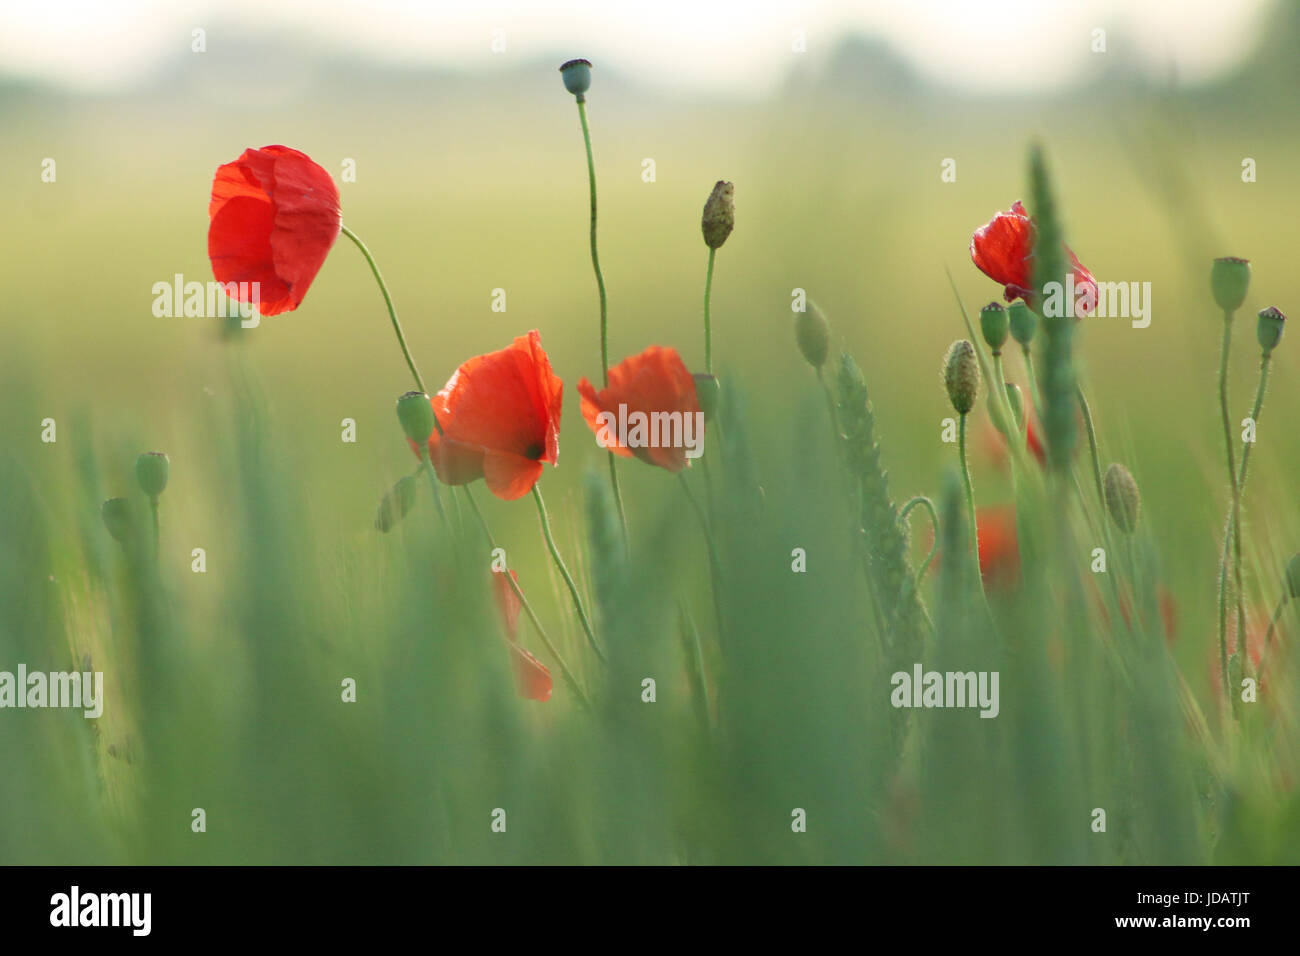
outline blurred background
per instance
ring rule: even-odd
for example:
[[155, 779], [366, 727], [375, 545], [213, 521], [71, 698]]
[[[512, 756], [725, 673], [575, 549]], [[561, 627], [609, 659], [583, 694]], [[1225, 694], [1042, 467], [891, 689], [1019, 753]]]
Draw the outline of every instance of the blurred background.
[[[226, 481], [221, 430], [239, 378], [257, 383], [272, 456], [338, 567], [374, 545], [373, 512], [383, 491], [413, 466], [391, 407], [410, 385], [378, 292], [358, 250], [340, 241], [299, 309], [226, 336], [218, 319], [153, 316], [154, 282], [209, 279], [206, 208], [214, 169], [248, 147], [280, 143], [306, 151], [339, 182], [344, 221], [370, 245], [391, 287], [415, 357], [432, 387], [464, 361], [536, 327], [566, 388], [560, 464], [543, 479], [563, 548], [580, 550], [583, 474], [604, 463], [578, 413], [577, 380], [600, 375], [597, 298], [587, 253], [587, 174], [577, 114], [555, 68], [578, 55], [596, 64], [588, 102], [600, 195], [600, 250], [609, 292], [611, 359], [662, 343], [702, 366], [701, 300], [706, 254], [699, 212], [716, 179], [736, 182], [737, 228], [717, 258], [713, 305], [715, 363], [748, 398], [754, 456], [767, 467], [799, 474], [797, 426], [823, 400], [792, 339], [791, 290], [804, 288], [829, 316], [836, 346], [854, 353], [866, 374], [895, 494], [933, 493], [953, 450], [939, 441], [940, 420], [950, 413], [938, 369], [950, 340], [966, 336], [944, 269], [971, 312], [1002, 293], [969, 262], [970, 233], [1025, 194], [1027, 146], [1045, 146], [1071, 247], [1099, 280], [1152, 283], [1151, 327], [1134, 330], [1125, 319], [1085, 319], [1079, 345], [1105, 460], [1126, 461], [1143, 487], [1145, 514], [1180, 621], [1174, 653], [1201, 694], [1207, 693], [1218, 546], [1227, 499], [1215, 394], [1219, 325], [1206, 280], [1213, 256], [1246, 256], [1255, 270], [1233, 365], [1233, 408], [1248, 415], [1257, 361], [1252, 313], [1270, 304], [1292, 313], [1300, 299], [1297, 150], [1300, 145], [1300, 4], [1267, 0], [1220, 2], [757, 3], [543, 4], [288, 2], [16, 2], [0, 11], [0, 156], [6, 253], [0, 260], [5, 336], [0, 375], [9, 451], [60, 513], [54, 489], [87, 446], [99, 449], [102, 496], [130, 492], [134, 450], [165, 449], [173, 460], [166, 529], [180, 569], [194, 546], [208, 550], [208, 575], [178, 574], [175, 585], [195, 612], [216, 610], [240, 581], [231, 513], [243, 492]], [[1300, 540], [1293, 495], [1300, 454], [1291, 415], [1300, 396], [1296, 342], [1282, 341], [1249, 490], [1253, 595], [1274, 600], [1273, 568]], [[546, 562], [530, 508], [479, 495], [515, 566], [541, 568]], [[631, 463], [622, 468], [625, 496], [656, 514], [678, 499], [666, 475]], [[1004, 476], [982, 459], [974, 475], [981, 502], [1009, 499]], [[543, 617], [559, 622], [564, 602], [539, 588]], [[40, 419], [57, 419], [59, 443], [40, 443]], [[357, 422], [355, 445], [339, 441], [343, 418]], [[506, 312], [492, 311], [494, 289], [506, 290]]]

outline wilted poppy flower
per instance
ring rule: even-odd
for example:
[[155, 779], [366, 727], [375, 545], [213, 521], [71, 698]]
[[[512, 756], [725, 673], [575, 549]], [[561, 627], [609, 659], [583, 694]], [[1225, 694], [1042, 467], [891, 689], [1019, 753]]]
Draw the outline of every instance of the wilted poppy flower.
[[976, 508], [978, 555], [981, 575], [987, 588], [1013, 585], [1019, 576], [1020, 561], [1015, 508], [1010, 506]]
[[[1009, 212], [1000, 212], [986, 225], [974, 231], [970, 244], [970, 254], [975, 265], [989, 277], [1004, 285], [1004, 297], [1009, 303], [1019, 297], [1034, 308], [1033, 262], [1036, 227], [1020, 201], [1016, 201]], [[1092, 290], [1091, 298], [1075, 303], [1076, 311], [1090, 312], [1095, 305], [1096, 287], [1094, 278], [1068, 247], [1062, 245], [1073, 273], [1076, 291], [1088, 285]]]
[[[341, 230], [339, 194], [330, 175], [301, 151], [277, 145], [246, 151], [237, 159], [216, 169], [209, 209], [208, 251], [215, 278], [222, 283], [257, 283], [257, 303], [260, 314], [271, 316], [298, 308]], [[236, 296], [242, 301], [250, 301], [243, 290]]]
[[442, 430], [433, 432], [428, 443], [429, 454], [438, 476], [445, 484], [460, 485], [483, 477], [492, 494], [509, 501], [527, 493], [541, 476], [543, 462], [557, 463], [563, 382], [554, 374], [536, 329], [515, 339], [507, 348], [470, 359], [462, 364], [430, 402]]
[[689, 372], [675, 349], [653, 345], [641, 353], [626, 359], [609, 370], [609, 385], [598, 392], [587, 378], [578, 382], [582, 415], [602, 446], [623, 457], [634, 457], [672, 472], [679, 472], [703, 449], [704, 425], [694, 376]]
[[544, 702], [550, 699], [554, 687], [549, 670], [530, 653], [517, 643], [517, 627], [522, 605], [506, 577], [507, 573], [517, 582], [517, 574], [512, 570], [508, 572], [493, 571], [494, 588], [509, 646], [519, 694], [525, 698]]

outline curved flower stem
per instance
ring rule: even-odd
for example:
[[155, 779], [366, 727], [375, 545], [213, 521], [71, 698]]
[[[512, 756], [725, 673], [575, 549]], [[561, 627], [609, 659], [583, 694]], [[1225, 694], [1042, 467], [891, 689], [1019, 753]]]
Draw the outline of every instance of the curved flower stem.
[[1289, 592], [1284, 589], [1278, 604], [1270, 620], [1266, 633], [1264, 646], [1261, 652], [1260, 669], [1262, 671], [1270, 644], [1278, 622], [1290, 599]]
[[1084, 422], [1089, 444], [1094, 479], [1101, 508], [1105, 509], [1105, 498], [1096, 432], [1089, 404], [1083, 391], [1082, 386], [1076, 385], [1076, 395]]
[[341, 225], [341, 232], [355, 243], [368, 263], [382, 293], [398, 341], [408, 366], [420, 391], [428, 393], [426, 387], [410, 352], [387, 285], [370, 251], [360, 238], [345, 225]]
[[928, 512], [932, 522], [933, 540], [930, 551], [916, 573], [915, 578], [919, 585], [938, 550], [939, 538], [939, 520], [936, 508], [932, 500], [925, 496], [915, 496], [905, 503], [899, 513], [899, 522], [905, 522], [912, 509], [919, 505], [924, 506]]
[[967, 414], [961, 414], [959, 430], [959, 457], [970, 527], [970, 543], [974, 562], [975, 578], [981, 594], [987, 604], [987, 596], [984, 590], [982, 572], [979, 563], [978, 540], [978, 531], [972, 482], [968, 463], [967, 448]]
[[[589, 701], [567, 663], [547, 634], [535, 611], [512, 574], [507, 569], [505, 578], [530, 620], [551, 657], [555, 660], [566, 682], [580, 704], [584, 707], [589, 707]], [[468, 485], [462, 485], [462, 490], [477, 518], [491, 550], [495, 550], [497, 546], [493, 535]]]
[[716, 248], [710, 247], [706, 276], [706, 281], [704, 295], [704, 340], [705, 370], [706, 374], [712, 374], [711, 345], [711, 291], [716, 253]]
[[[598, 289], [600, 312], [600, 339], [603, 385], [608, 388], [609, 378], [608, 328], [607, 317], [607, 295], [598, 253], [597, 232], [597, 192], [594, 159], [584, 97], [577, 96], [577, 103], [586, 154], [589, 183], [590, 207], [590, 255]], [[608, 464], [612, 489], [626, 545], [628, 540], [628, 525], [616, 468], [615, 455], [608, 451]]]
[[690, 488], [683, 471], [677, 474], [684, 492], [696, 515], [705, 538], [709, 561], [715, 618], [720, 643], [724, 643], [724, 621], [720, 597], [721, 566], [714, 538], [708, 517]]
[[564, 579], [583, 628], [590, 645], [602, 663], [608, 663], [606, 655], [597, 642], [588, 616], [573, 578], [561, 556], [556, 545], [551, 528], [548, 514], [537, 482], [533, 484], [532, 490], [545, 540], [553, 560]]
[[[1220, 407], [1225, 440], [1226, 458], [1232, 498], [1230, 515], [1236, 517], [1239, 499], [1227, 390], [1228, 362], [1231, 339], [1233, 312], [1225, 310], [1218, 382]], [[1221, 668], [1224, 675], [1224, 687], [1231, 704], [1234, 717], [1238, 714], [1237, 698], [1228, 682], [1226, 623], [1228, 598], [1226, 570], [1221, 576], [1218, 598], [1218, 630]], [[1225, 550], [1228, 537], [1234, 533], [1234, 524], [1231, 518], [1225, 532]], [[1239, 642], [1245, 639], [1239, 618], [1238, 630]], [[1234, 580], [1239, 588], [1240, 584], [1239, 573], [1235, 573]], [[1234, 572], [1239, 572], [1239, 567], [1234, 567]]]

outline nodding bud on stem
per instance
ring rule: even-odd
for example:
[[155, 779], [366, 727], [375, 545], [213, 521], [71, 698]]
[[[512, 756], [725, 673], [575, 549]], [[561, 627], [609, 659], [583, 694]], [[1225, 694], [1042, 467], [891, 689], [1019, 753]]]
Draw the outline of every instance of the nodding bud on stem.
[[1293, 599], [1300, 599], [1300, 553], [1295, 553], [1289, 560], [1286, 567], [1286, 584], [1289, 596]]
[[405, 392], [397, 401], [396, 407], [399, 420], [406, 436], [419, 447], [425, 446], [435, 429], [435, 419], [429, 395], [417, 390]]
[[969, 413], [974, 406], [980, 379], [980, 373], [974, 346], [968, 340], [957, 340], [951, 345], [946, 357], [943, 372], [944, 382], [951, 402], [955, 410], [962, 415]]
[[376, 530], [386, 533], [408, 514], [415, 502], [418, 488], [416, 478], [412, 475], [400, 479], [381, 501], [375, 521]]
[[1007, 309], [1010, 331], [1011, 335], [1023, 348], [1027, 348], [1037, 332], [1038, 322], [1038, 316], [1022, 301], [1015, 301]]
[[1005, 383], [1007, 398], [1015, 419], [1017, 429], [1024, 429], [1025, 424], [1023, 394], [1019, 386], [1014, 383]]
[[1104, 478], [1104, 496], [1106, 505], [1112, 519], [1118, 528], [1126, 534], [1132, 534], [1136, 528], [1140, 510], [1140, 494], [1136, 481], [1126, 467], [1118, 463], [1112, 463], [1108, 468]]
[[1270, 354], [1280, 341], [1284, 328], [1286, 317], [1281, 311], [1274, 307], [1269, 307], [1258, 312], [1257, 338], [1265, 355]]
[[585, 99], [585, 93], [590, 89], [592, 63], [586, 59], [578, 58], [566, 61], [559, 67], [566, 90], [577, 97], [580, 102]]
[[715, 418], [718, 406], [720, 393], [720, 383], [715, 375], [704, 373], [695, 373], [693, 377], [696, 385], [698, 404], [704, 415], [706, 423], [711, 421]]
[[806, 310], [795, 315], [795, 332], [797, 345], [804, 358], [815, 369], [820, 370], [827, 361], [829, 346], [829, 327], [824, 315], [814, 302], [808, 301]]
[[150, 452], [139, 455], [136, 462], [136, 470], [137, 480], [140, 487], [149, 498], [158, 498], [167, 486], [169, 475], [169, 459], [165, 453], [157, 452]]
[[1221, 309], [1228, 313], [1233, 312], [1241, 306], [1246, 297], [1250, 279], [1249, 260], [1233, 257], [1215, 258], [1212, 268], [1210, 279], [1212, 292], [1215, 300]]
[[1009, 331], [1009, 318], [1006, 310], [999, 302], [991, 302], [980, 310], [980, 321], [983, 337], [995, 356], [1000, 355], [1002, 347], [1007, 339]]
[[734, 184], [726, 181], [718, 181], [712, 191], [704, 207], [702, 219], [702, 230], [704, 239], [709, 248], [716, 249], [722, 246], [734, 228]]
[[115, 540], [122, 543], [126, 543], [132, 534], [133, 512], [130, 501], [122, 496], [105, 500], [101, 507], [101, 514], [104, 525]]

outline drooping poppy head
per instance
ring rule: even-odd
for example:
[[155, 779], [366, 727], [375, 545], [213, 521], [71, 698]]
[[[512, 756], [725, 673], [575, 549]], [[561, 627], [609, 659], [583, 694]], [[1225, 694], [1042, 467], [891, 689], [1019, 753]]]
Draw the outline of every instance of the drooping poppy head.
[[631, 356], [609, 370], [609, 385], [598, 392], [587, 378], [582, 378], [578, 384], [583, 417], [603, 447], [622, 457], [634, 457], [672, 472], [679, 472], [689, 465], [690, 452], [703, 448], [704, 425], [695, 378], [687, 369], [675, 349], [652, 345], [638, 355]]
[[506, 577], [508, 573], [517, 585], [517, 573], [510, 571], [493, 571], [494, 591], [508, 641], [518, 691], [521, 697], [544, 702], [550, 699], [553, 689], [553, 684], [549, 669], [517, 643], [518, 618], [523, 605]]
[[541, 475], [543, 463], [556, 464], [562, 400], [562, 381], [554, 373], [535, 329], [503, 349], [475, 357], [462, 364], [430, 402], [442, 432], [435, 430], [428, 440], [428, 451], [440, 481], [457, 486], [483, 477], [492, 494], [509, 501], [528, 493]]
[[977, 540], [980, 571], [986, 587], [996, 589], [1013, 585], [1019, 577], [1020, 561], [1015, 508], [1010, 506], [991, 506], [976, 509]]
[[222, 283], [237, 283], [227, 294], [244, 302], [253, 302], [262, 316], [271, 316], [298, 308], [342, 229], [338, 191], [330, 175], [301, 151], [276, 145], [246, 150], [239, 158], [216, 169], [209, 209], [208, 252], [215, 278]]
[[[1034, 252], [1037, 228], [1021, 202], [1016, 200], [1009, 212], [998, 212], [989, 223], [975, 230], [970, 243], [970, 252], [973, 263], [986, 275], [1004, 286], [1004, 297], [1009, 303], [1020, 297], [1032, 308], [1038, 309], [1033, 282]], [[1074, 279], [1076, 294], [1081, 290], [1091, 291], [1075, 303], [1076, 314], [1091, 312], [1096, 306], [1096, 283], [1090, 271], [1083, 266], [1069, 247], [1063, 245]]]

